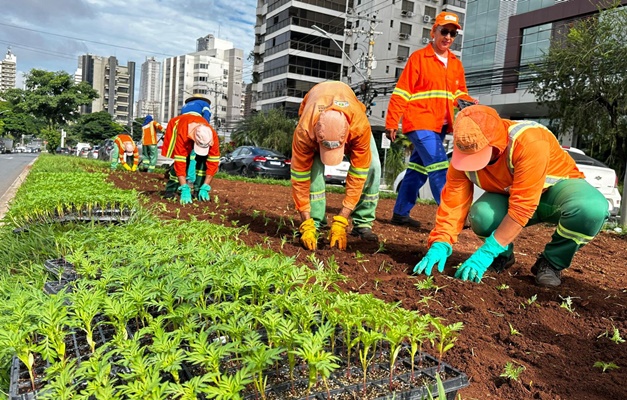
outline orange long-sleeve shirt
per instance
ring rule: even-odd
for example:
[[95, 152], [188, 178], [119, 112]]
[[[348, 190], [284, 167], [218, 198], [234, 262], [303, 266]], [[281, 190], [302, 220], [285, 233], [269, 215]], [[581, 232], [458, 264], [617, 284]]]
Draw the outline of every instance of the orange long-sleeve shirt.
[[213, 137], [213, 144], [210, 148], [206, 162], [207, 169], [206, 170], [207, 175], [214, 176], [218, 169], [220, 154], [218, 134], [207, 122], [202, 116], [191, 114], [182, 114], [170, 120], [163, 138], [162, 155], [174, 159], [174, 169], [177, 176], [184, 176], [187, 174], [186, 167], [187, 158], [192, 152], [194, 145], [194, 141], [188, 137], [188, 124], [195, 123], [205, 125], [210, 127]]
[[310, 192], [311, 170], [316, 153], [319, 153], [319, 145], [315, 139], [313, 129], [319, 118], [321, 112], [327, 110], [336, 110], [345, 114], [349, 123], [349, 130], [346, 141], [345, 154], [349, 157], [351, 165], [346, 182], [346, 194], [342, 205], [353, 211], [361, 195], [371, 161], [370, 141], [371, 137], [371, 128], [365, 113], [366, 108], [357, 98], [349, 86], [341, 82], [333, 81], [317, 84], [308, 92], [301, 104], [299, 112], [300, 119], [294, 133], [291, 164], [292, 176], [292, 194], [297, 211], [310, 211]]
[[119, 155], [119, 164], [126, 164], [125, 151], [125, 147], [126, 143], [131, 143], [133, 146], [133, 165], [137, 166], [139, 162], [139, 156], [138, 149], [133, 140], [131, 136], [126, 134], [120, 134], [115, 137], [114, 142], [118, 149]]
[[156, 145], [158, 141], [157, 138], [157, 131], [162, 131], [163, 129], [162, 125], [155, 121], [151, 121], [142, 127], [142, 145]]
[[[560, 180], [584, 178], [584, 174], [578, 170], [574, 160], [564, 151], [553, 134], [543, 126], [538, 124], [519, 133], [512, 144], [510, 137], [502, 143], [509, 143], [497, 161], [476, 172], [477, 185], [487, 192], [509, 194], [508, 215], [521, 226], [525, 226], [536, 210], [543, 192], [551, 185]], [[435, 227], [429, 235], [428, 246], [435, 242], [456, 243], [471, 205], [473, 197], [473, 183], [466, 172], [456, 170], [451, 164], [448, 170], [446, 183], [441, 194], [441, 203], [437, 210]], [[503, 120], [504, 126], [509, 130], [514, 128], [517, 124], [527, 122]], [[505, 129], [503, 135], [508, 135]]]
[[440, 133], [445, 120], [448, 126], [448, 132], [452, 131], [454, 112], [454, 102], [459, 98], [470, 101], [474, 101], [467, 93], [464, 69], [462, 63], [452, 52], [448, 51], [447, 67], [439, 60], [431, 44], [412, 53], [398, 81], [389, 101], [385, 125], [386, 129], [397, 129], [402, 116], [402, 124], [403, 132], [408, 132], [416, 130], [429, 130]]

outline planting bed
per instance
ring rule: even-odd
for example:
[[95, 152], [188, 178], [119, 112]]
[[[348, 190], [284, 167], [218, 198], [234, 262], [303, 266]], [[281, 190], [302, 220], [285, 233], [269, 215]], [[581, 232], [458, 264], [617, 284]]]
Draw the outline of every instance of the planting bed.
[[[333, 258], [348, 281], [339, 285], [346, 291], [369, 293], [388, 302], [401, 302], [402, 307], [445, 318], [448, 322], [463, 321], [464, 327], [454, 347], [445, 356], [446, 362], [465, 372], [471, 385], [458, 391], [463, 399], [525, 400], [529, 399], [598, 400], [627, 398], [627, 343], [617, 344], [609, 339], [613, 328], [618, 329], [623, 338], [627, 338], [627, 239], [610, 232], [603, 232], [576, 255], [570, 268], [563, 273], [563, 285], [554, 289], [537, 288], [529, 270], [555, 228], [543, 225], [526, 228], [515, 242], [516, 264], [501, 274], [487, 272], [481, 284], [462, 282], [453, 278], [456, 266], [468, 258], [482, 243], [468, 228], [462, 232], [443, 273], [436, 272], [433, 281], [437, 288], [419, 290], [414, 284], [424, 281], [425, 277], [411, 275], [411, 270], [425, 253], [428, 235], [433, 226], [436, 206], [417, 204], [410, 215], [423, 223], [419, 229], [389, 225], [395, 200], [383, 199], [379, 202], [374, 229], [382, 241], [382, 247], [349, 236], [347, 251], [332, 250], [324, 239], [314, 255], [319, 260], [326, 261]], [[164, 184], [163, 175], [155, 173], [131, 174], [118, 171], [110, 174], [109, 179], [119, 188], [140, 190], [153, 212], [165, 219], [198, 219], [228, 226], [248, 226], [248, 233], [239, 238], [252, 246], [259, 245], [296, 258], [297, 262], [311, 265], [310, 253], [293, 240], [293, 233], [300, 221], [294, 209], [289, 187], [220, 179], [212, 181], [211, 203], [197, 203], [183, 206], [176, 202], [162, 199]], [[525, 367], [518, 381], [501, 377], [508, 362]], [[339, 212], [343, 194], [327, 194], [328, 216]], [[615, 363], [620, 369], [604, 372], [592, 366], [598, 361]], [[563, 304], [568, 297], [571, 302], [570, 312]]]

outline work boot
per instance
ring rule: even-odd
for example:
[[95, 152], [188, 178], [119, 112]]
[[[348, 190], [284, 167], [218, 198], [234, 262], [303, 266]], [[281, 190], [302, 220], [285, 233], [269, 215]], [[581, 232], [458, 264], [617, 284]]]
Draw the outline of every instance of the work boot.
[[535, 281], [537, 285], [545, 287], [558, 287], [561, 283], [561, 271], [555, 269], [541, 254], [537, 260], [535, 264], [532, 266], [531, 271], [535, 276]]
[[352, 229], [351, 234], [353, 236], [359, 237], [361, 239], [367, 241], [378, 242], [378, 236], [374, 233], [373, 233], [371, 228], [369, 227], [356, 227]]
[[512, 252], [509, 256], [501, 255], [497, 256], [489, 267], [490, 270], [500, 273], [511, 267], [515, 262], [515, 258]]
[[402, 216], [398, 214], [394, 213], [393, 212], [393, 216], [391, 220], [391, 223], [395, 225], [404, 226], [408, 226], [418, 228], [422, 225], [421, 224], [420, 222], [408, 216]]
[[178, 195], [174, 192], [165, 192], [162, 197], [165, 199], [170, 199], [178, 197], [176, 196]]

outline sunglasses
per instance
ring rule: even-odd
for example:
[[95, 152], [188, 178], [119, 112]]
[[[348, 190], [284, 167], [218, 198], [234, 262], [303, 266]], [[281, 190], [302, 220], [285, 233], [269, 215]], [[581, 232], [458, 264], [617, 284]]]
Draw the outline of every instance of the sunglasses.
[[439, 31], [442, 36], [446, 36], [450, 34], [451, 39], [456, 37], [458, 33], [457, 30], [450, 30], [446, 28], [440, 28]]

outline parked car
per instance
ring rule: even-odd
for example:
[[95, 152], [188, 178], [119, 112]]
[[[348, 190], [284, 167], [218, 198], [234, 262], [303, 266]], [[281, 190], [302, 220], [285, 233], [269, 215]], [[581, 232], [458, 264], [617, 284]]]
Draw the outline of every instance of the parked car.
[[18, 146], [14, 148], [14, 152], [17, 153], [21, 153], [26, 152], [26, 147], [22, 146]]
[[[618, 187], [618, 179], [615, 171], [600, 161], [586, 155], [582, 150], [571, 147], [564, 147], [564, 150], [574, 159], [579, 170], [584, 173], [586, 180], [603, 194], [608, 201], [609, 210], [612, 215], [616, 216], [620, 210], [621, 196]], [[431, 190], [428, 179], [419, 191], [419, 198], [425, 200], [433, 200], [433, 196]], [[393, 189], [397, 194], [406, 171], [402, 171], [395, 180], [393, 185]], [[475, 187], [473, 194], [473, 202], [485, 192], [481, 188]], [[448, 151], [448, 155], [449, 161], [452, 155], [452, 151]]]
[[98, 159], [100, 160], [107, 161], [107, 162], [111, 161], [111, 152], [113, 148], [115, 142], [111, 139], [105, 139], [99, 146]]
[[101, 146], [97, 145], [96, 145], [88, 152], [87, 157], [89, 159], [98, 159], [99, 147]]
[[88, 155], [90, 151], [90, 148], [88, 147], [81, 147], [78, 151], [78, 156], [84, 158], [88, 158]]
[[252, 146], [242, 146], [235, 149], [232, 153], [228, 153], [220, 159], [219, 170], [230, 174], [239, 175], [250, 177], [259, 176], [286, 179], [290, 179], [290, 173], [291, 161], [277, 151], [271, 149]]
[[6, 147], [3, 141], [0, 141], [0, 154], [3, 154], [8, 152]]
[[347, 156], [345, 155], [342, 161], [339, 165], [335, 166], [329, 166], [325, 165], [324, 174], [325, 182], [329, 184], [338, 184], [345, 185], [346, 181], [347, 174], [350, 167], [350, 162]]

